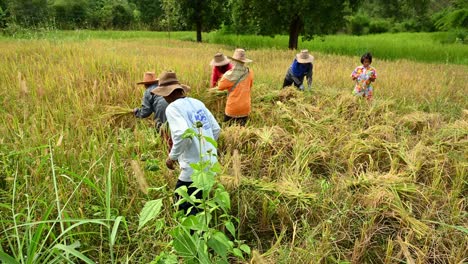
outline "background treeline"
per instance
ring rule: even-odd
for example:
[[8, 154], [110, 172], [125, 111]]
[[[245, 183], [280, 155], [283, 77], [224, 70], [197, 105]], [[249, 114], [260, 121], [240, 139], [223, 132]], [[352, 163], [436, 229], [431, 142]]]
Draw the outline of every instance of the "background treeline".
[[201, 33], [219, 29], [225, 33], [266, 35], [285, 34], [290, 36], [290, 46], [294, 46], [298, 36], [310, 37], [317, 34], [347, 33], [357, 35], [373, 33], [396, 32], [445, 31], [451, 30], [460, 32], [460, 38], [464, 38], [468, 24], [468, 0], [322, 0], [316, 1], [304, 0], [145, 0], [0, 0], [0, 27], [6, 33], [21, 28], [86, 29], [141, 30], [197, 30], [197, 40], [201, 42]]

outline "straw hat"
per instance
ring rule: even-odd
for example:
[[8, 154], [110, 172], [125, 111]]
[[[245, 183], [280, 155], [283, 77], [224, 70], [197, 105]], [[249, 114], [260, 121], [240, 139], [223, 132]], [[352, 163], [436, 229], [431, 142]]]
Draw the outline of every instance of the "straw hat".
[[210, 63], [211, 66], [220, 66], [227, 65], [230, 61], [228, 58], [221, 53], [216, 53]]
[[190, 91], [190, 87], [186, 85], [180, 83], [177, 78], [175, 72], [169, 72], [164, 72], [160, 74], [158, 78], [159, 80], [159, 86], [151, 91], [151, 93], [157, 95], [165, 97], [165, 96], [169, 96], [174, 90], [179, 89], [183, 89], [185, 93], [189, 92]]
[[311, 55], [310, 55], [308, 50], [306, 49], [302, 50], [301, 51], [301, 52], [296, 55], [296, 58], [299, 63], [313, 63], [314, 61], [314, 57]]
[[153, 72], [145, 72], [144, 75], [143, 81], [137, 82], [137, 84], [153, 84], [158, 82], [158, 80], [155, 76], [155, 73]]
[[245, 51], [244, 49], [236, 49], [232, 57], [228, 56], [229, 59], [244, 63], [252, 62], [252, 60], [246, 58]]

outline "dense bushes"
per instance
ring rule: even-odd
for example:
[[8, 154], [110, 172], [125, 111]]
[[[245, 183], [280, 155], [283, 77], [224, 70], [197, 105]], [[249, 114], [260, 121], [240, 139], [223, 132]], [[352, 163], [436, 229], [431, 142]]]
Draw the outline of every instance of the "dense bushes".
[[56, 1], [51, 7], [54, 19], [57, 26], [62, 29], [66, 29], [81, 28], [86, 26], [86, 21], [89, 15], [88, 7], [86, 1], [61, 0], [63, 1]]
[[381, 19], [379, 20], [374, 20], [369, 23], [369, 33], [384, 33], [389, 31], [391, 27], [391, 25], [390, 21]]

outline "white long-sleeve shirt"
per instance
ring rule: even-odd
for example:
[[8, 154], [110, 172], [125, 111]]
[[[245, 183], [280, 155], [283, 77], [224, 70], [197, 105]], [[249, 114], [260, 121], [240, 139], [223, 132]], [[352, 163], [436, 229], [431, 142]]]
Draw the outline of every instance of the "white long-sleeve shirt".
[[[210, 137], [217, 140], [220, 133], [220, 126], [212, 114], [201, 101], [193, 98], [185, 97], [170, 103], [166, 109], [166, 117], [170, 128], [173, 145], [169, 155], [170, 160], [178, 160], [182, 172], [179, 176], [179, 180], [187, 182], [192, 182], [191, 176], [194, 170], [190, 167], [190, 163], [196, 163], [200, 161], [200, 147], [204, 159], [208, 159], [207, 151], [211, 149], [212, 154], [217, 154], [216, 148], [202, 137], [201, 147], [197, 138], [188, 139], [190, 138], [183, 139], [182, 136], [188, 128], [194, 128], [194, 124], [198, 121], [203, 122], [202, 135]], [[217, 162], [216, 156], [210, 155], [211, 163]]]

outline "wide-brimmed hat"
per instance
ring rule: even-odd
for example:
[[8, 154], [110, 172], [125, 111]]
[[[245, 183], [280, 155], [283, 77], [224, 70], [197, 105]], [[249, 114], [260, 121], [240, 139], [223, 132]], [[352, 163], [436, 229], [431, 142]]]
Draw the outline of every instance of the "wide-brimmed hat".
[[221, 53], [216, 53], [210, 63], [211, 66], [221, 66], [226, 65], [231, 61], [228, 58]]
[[301, 52], [296, 55], [296, 58], [299, 63], [313, 63], [314, 59], [315, 58], [311, 55], [310, 55], [308, 50], [306, 49], [302, 50], [301, 51]]
[[179, 89], [183, 89], [185, 93], [189, 92], [190, 91], [190, 87], [186, 85], [180, 83], [177, 78], [175, 72], [168, 71], [160, 74], [158, 78], [159, 80], [159, 86], [154, 89], [150, 92], [153, 94], [165, 97], [165, 96], [169, 96], [174, 90]]
[[236, 49], [232, 57], [228, 56], [229, 59], [244, 63], [252, 62], [252, 60], [246, 58], [245, 51], [244, 49]]
[[156, 77], [154, 72], [145, 72], [144, 75], [143, 81], [137, 82], [137, 84], [153, 84], [158, 82], [158, 79]]

